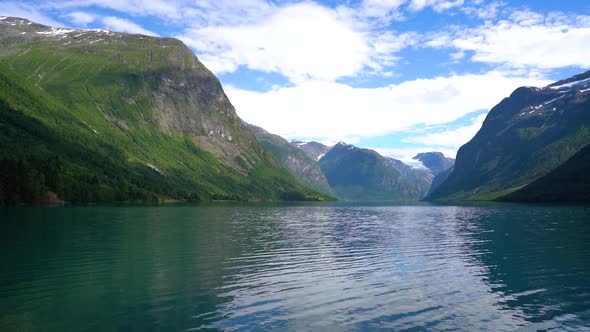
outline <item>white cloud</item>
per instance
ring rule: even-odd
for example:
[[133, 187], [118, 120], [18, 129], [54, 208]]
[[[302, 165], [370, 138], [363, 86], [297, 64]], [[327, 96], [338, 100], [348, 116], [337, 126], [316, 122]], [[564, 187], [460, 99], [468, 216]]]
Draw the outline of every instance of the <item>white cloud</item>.
[[411, 143], [418, 143], [430, 146], [444, 147], [449, 148], [457, 149], [462, 145], [469, 141], [480, 129], [487, 114], [482, 114], [473, 119], [471, 124], [466, 126], [455, 129], [449, 129], [420, 136], [412, 136], [402, 139], [402, 142]]
[[97, 19], [96, 15], [84, 12], [71, 12], [63, 16], [68, 18], [73, 23], [77, 25], [84, 26], [88, 25], [88, 24], [93, 22]]
[[129, 20], [121, 18], [115, 17], [104, 17], [103, 22], [105, 28], [116, 31], [121, 32], [125, 32], [130, 33], [148, 35], [153, 36], [157, 36], [159, 35], [149, 30], [143, 28], [137, 24]]
[[456, 157], [457, 149], [453, 149], [429, 146], [425, 145], [426, 146], [417, 146], [398, 148], [369, 148], [376, 151], [382, 155], [385, 156], [400, 160], [407, 164], [413, 165], [419, 164], [411, 159], [419, 153], [435, 151], [443, 153], [447, 157], [454, 158]]
[[509, 19], [514, 23], [523, 26], [529, 26], [536, 25], [544, 23], [544, 15], [528, 10], [516, 10], [518, 11], [513, 11], [510, 15]]
[[425, 40], [423, 41], [422, 46], [427, 47], [438, 48], [449, 47], [452, 41], [452, 33], [450, 32], [437, 32], [435, 33], [429, 33]]
[[487, 20], [496, 18], [499, 13], [501, 8], [506, 5], [502, 2], [493, 2], [483, 5], [483, 3], [478, 1], [473, 1], [473, 6], [466, 6], [461, 9], [465, 14], [475, 16], [481, 19]]
[[464, 4], [464, 0], [412, 0], [408, 8], [413, 11], [417, 11], [422, 10], [427, 7], [432, 7], [435, 11], [440, 12], [447, 10], [454, 7], [459, 7]]
[[484, 74], [455, 75], [430, 79], [419, 79], [385, 87], [372, 89], [354, 88], [344, 84], [312, 80], [302, 82], [292, 87], [282, 87], [266, 92], [256, 92], [243, 90], [232, 87], [226, 87], [226, 91], [240, 116], [246, 121], [288, 138], [304, 137], [322, 139], [333, 139], [341, 137], [368, 137], [388, 134], [393, 132], [407, 130], [420, 124], [429, 125], [449, 123], [477, 110], [489, 109], [511, 93], [518, 86], [527, 85], [544, 86], [550, 81], [523, 76], [515, 77], [503, 72], [492, 71]]
[[399, 33], [389, 30], [372, 30], [373, 26], [359, 24], [359, 16], [349, 16], [350, 12], [343, 13], [342, 8], [332, 9], [308, 2], [279, 7], [264, 7], [262, 18], [241, 24], [200, 26], [189, 28], [183, 34], [177, 37], [193, 48], [201, 60], [214, 72], [218, 74], [236, 71], [242, 65], [250, 69], [281, 74], [294, 82], [310, 79], [332, 81], [341, 77], [357, 75], [367, 68], [370, 73], [386, 74], [385, 68], [394, 65], [398, 59], [397, 53], [403, 49], [417, 44], [419, 35], [413, 32]]
[[528, 68], [549, 69], [560, 68], [569, 66], [590, 67], [590, 42], [590, 19], [586, 16], [580, 16], [573, 18], [568, 18], [558, 13], [549, 14], [545, 16], [531, 11], [518, 11], [512, 13], [509, 20], [502, 20], [498, 22], [488, 22], [478, 28], [460, 29], [444, 34], [433, 35], [425, 45], [432, 47], [448, 47], [455, 48], [461, 51], [469, 51], [474, 52], [470, 60], [489, 64], [515, 68]]
[[342, 6], [339, 9], [344, 12], [344, 11], [348, 12], [348, 15], [355, 16], [359, 19], [377, 19], [379, 23], [383, 24], [392, 21], [398, 21], [403, 20], [403, 15], [400, 7], [408, 1], [406, 0], [364, 0], [358, 8], [354, 8]]
[[244, 65], [251, 69], [280, 73], [294, 81], [310, 78], [333, 80], [339, 77], [353, 75], [362, 69], [370, 56], [370, 47], [363, 33], [357, 32], [347, 22], [340, 19], [335, 11], [312, 3], [302, 3], [281, 8], [268, 17], [258, 23], [242, 26], [214, 26], [187, 30], [184, 36], [180, 38], [194, 48], [201, 59], [213, 72], [220, 73], [236, 70], [239, 66]]
[[464, 51], [461, 51], [457, 52], [450, 54], [450, 56], [453, 60], [457, 61], [463, 59], [465, 56], [466, 55]]
[[371, 47], [371, 51], [370, 60], [365, 64], [369, 67], [384, 75], [383, 70], [385, 67], [394, 65], [400, 58], [397, 53], [406, 48], [412, 46], [416, 46], [421, 37], [420, 34], [413, 32], [407, 32], [399, 34], [391, 31], [385, 31], [383, 32], [373, 33], [369, 36], [368, 41]]
[[407, 164], [412, 164], [412, 157], [421, 152], [435, 151], [442, 152], [446, 157], [456, 158], [456, 154], [459, 148], [473, 138], [481, 127], [488, 113], [485, 113], [471, 119], [471, 123], [465, 126], [454, 129], [448, 129], [422, 135], [418, 136], [410, 136], [401, 140], [401, 142], [415, 144], [409, 147], [393, 148], [372, 148], [376, 151], [383, 155], [398, 159]]
[[242, 0], [238, 1], [232, 0], [199, 0], [182, 7], [181, 11], [185, 22], [189, 27], [196, 28], [232, 25], [237, 26], [254, 24], [267, 17], [277, 9], [272, 3], [264, 0]]
[[4, 2], [0, 7], [0, 16], [9, 16], [16, 17], [25, 18], [33, 22], [42, 24], [50, 26], [63, 26], [63, 23], [58, 22], [46, 15], [41, 12], [36, 6], [32, 6], [28, 4], [19, 2]]
[[182, 16], [182, 8], [185, 2], [186, 1], [146, 0], [68, 0], [56, 1], [54, 0], [43, 3], [43, 7], [65, 10], [64, 9], [91, 7], [93, 6], [111, 9], [117, 11], [128, 14], [141, 15], [151, 15], [157, 17], [163, 17], [176, 19], [180, 19]]
[[372, 16], [374, 17], [381, 16], [389, 12], [399, 9], [400, 6], [407, 2], [407, 0], [364, 0], [360, 7], [363, 12], [368, 16]]

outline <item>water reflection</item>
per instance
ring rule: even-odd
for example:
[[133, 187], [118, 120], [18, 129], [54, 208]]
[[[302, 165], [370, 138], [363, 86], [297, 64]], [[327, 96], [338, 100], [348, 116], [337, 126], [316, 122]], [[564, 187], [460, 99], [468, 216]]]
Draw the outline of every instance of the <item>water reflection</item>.
[[3, 264], [0, 268], [0, 330], [186, 330], [190, 329], [263, 330], [472, 330], [509, 331], [521, 328], [532, 330], [553, 328], [578, 330], [590, 327], [590, 289], [588, 275], [590, 260], [590, 208], [522, 206], [518, 205], [462, 206], [235, 206], [207, 207], [165, 207], [22, 209], [0, 209], [0, 253]]
[[476, 208], [436, 207], [425, 215], [423, 207], [347, 208], [316, 209], [311, 212], [308, 208], [271, 210], [249, 221], [257, 226], [262, 224], [273, 233], [256, 235], [267, 245], [253, 247], [245, 254], [225, 262], [228, 267], [228, 274], [224, 281], [223, 295], [232, 297], [233, 301], [222, 304], [217, 310], [228, 317], [212, 325], [223, 328], [245, 325], [261, 324], [272, 329], [322, 329], [346, 326], [356, 329], [388, 328], [405, 329], [419, 326], [431, 329], [448, 329], [474, 327], [496, 330], [506, 327], [512, 329], [523, 324], [520, 313], [508, 312], [498, 306], [499, 297], [486, 281], [487, 268], [477, 258], [482, 253], [473, 250], [470, 244], [481, 242], [470, 221], [481, 212]]

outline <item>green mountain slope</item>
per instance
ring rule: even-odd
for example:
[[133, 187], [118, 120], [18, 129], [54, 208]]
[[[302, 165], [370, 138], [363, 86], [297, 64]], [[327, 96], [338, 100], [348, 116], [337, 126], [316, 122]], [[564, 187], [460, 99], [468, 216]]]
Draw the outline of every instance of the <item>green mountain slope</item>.
[[326, 179], [317, 162], [309, 157], [304, 151], [292, 145], [285, 139], [277, 135], [271, 134], [262, 128], [252, 125], [247, 126], [255, 135], [259, 142], [269, 149], [278, 160], [304, 185], [319, 192], [329, 195], [334, 195]]
[[432, 180], [430, 188], [427, 193], [426, 195], [426, 199], [428, 199], [437, 188], [443, 183], [444, 183], [453, 171], [455, 169], [452, 167], [448, 169], [437, 174]]
[[31, 202], [50, 190], [70, 202], [131, 201], [152, 201], [166, 199], [245, 199], [249, 200], [318, 199], [324, 197], [304, 187], [261, 145], [238, 117], [215, 76], [204, 67], [187, 47], [178, 40], [118, 33], [102, 30], [74, 30], [51, 28], [16, 18], [0, 20], [0, 168], [3, 172], [0, 193], [1, 203]]
[[400, 172], [394, 166], [389, 159], [382, 156], [372, 150], [359, 148], [340, 142], [331, 149], [319, 160], [320, 166], [333, 190], [339, 198], [353, 200], [415, 200], [421, 197], [421, 191], [404, 178]]
[[480, 130], [471, 141], [460, 148], [452, 174], [429, 196], [434, 199], [493, 199], [506, 194], [534, 181], [553, 170], [590, 142], [590, 71], [544, 88], [520, 87], [490, 111]]
[[551, 172], [521, 189], [506, 196], [500, 198], [500, 200], [513, 201], [528, 201], [535, 202], [558, 201], [569, 201], [573, 202], [590, 201], [590, 145], [587, 145], [564, 163]]

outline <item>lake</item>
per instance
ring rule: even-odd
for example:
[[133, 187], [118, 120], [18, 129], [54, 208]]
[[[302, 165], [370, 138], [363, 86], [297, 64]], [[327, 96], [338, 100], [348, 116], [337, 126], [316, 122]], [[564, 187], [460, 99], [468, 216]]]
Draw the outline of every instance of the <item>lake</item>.
[[590, 330], [590, 207], [495, 204], [455, 206], [421, 204], [406, 206], [370, 204], [333, 203], [276, 205], [216, 204], [208, 206], [0, 208], [0, 331], [79, 331], [286, 330], [359, 331], [380, 329], [422, 331]]

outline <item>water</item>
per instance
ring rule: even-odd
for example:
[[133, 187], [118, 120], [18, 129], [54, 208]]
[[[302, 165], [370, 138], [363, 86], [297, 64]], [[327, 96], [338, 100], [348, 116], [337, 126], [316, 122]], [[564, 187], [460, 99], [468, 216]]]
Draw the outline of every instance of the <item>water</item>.
[[590, 207], [551, 207], [520, 205], [447, 206], [359, 206], [342, 204], [273, 206], [221, 205], [211, 206], [16, 208], [0, 209], [0, 331], [112, 331], [243, 330], [373, 330], [378, 329], [427, 331], [452, 330], [477, 331], [590, 330]]

